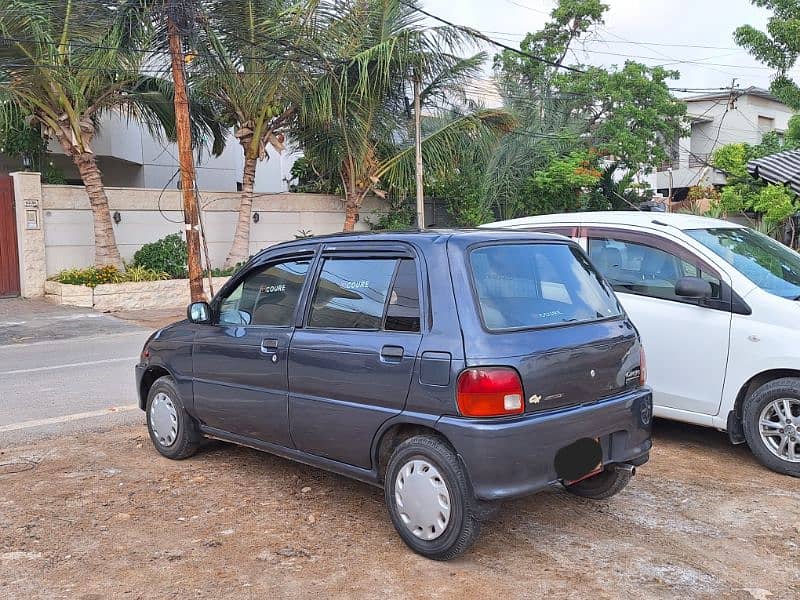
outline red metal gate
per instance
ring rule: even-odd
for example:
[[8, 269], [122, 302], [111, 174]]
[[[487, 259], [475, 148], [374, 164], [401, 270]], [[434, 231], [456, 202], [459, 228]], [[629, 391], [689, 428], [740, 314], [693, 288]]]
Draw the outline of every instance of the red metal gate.
[[20, 284], [15, 209], [12, 178], [7, 176], [0, 176], [0, 298], [18, 296], [20, 292]]

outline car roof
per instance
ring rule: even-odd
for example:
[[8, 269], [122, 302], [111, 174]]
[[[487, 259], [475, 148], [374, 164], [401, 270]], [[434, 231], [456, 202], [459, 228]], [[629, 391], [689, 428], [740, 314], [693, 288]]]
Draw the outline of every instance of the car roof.
[[526, 217], [487, 224], [482, 226], [486, 228], [503, 228], [508, 227], [519, 228], [531, 225], [537, 225], [554, 223], [565, 224], [576, 224], [587, 223], [644, 226], [652, 229], [653, 225], [670, 226], [683, 230], [714, 228], [741, 228], [742, 225], [723, 220], [683, 213], [665, 213], [638, 211], [596, 211], [588, 212], [555, 214]]
[[565, 237], [546, 233], [510, 230], [464, 229], [427, 229], [423, 230], [373, 231], [326, 234], [284, 242], [262, 249], [258, 254], [278, 249], [307, 246], [311, 244], [345, 242], [376, 242], [380, 241], [409, 242], [419, 244], [429, 244], [439, 240], [452, 238], [463, 240], [467, 243], [478, 243], [488, 241], [515, 240], [524, 239], [529, 240], [552, 241], [556, 240], [562, 242], [567, 241]]

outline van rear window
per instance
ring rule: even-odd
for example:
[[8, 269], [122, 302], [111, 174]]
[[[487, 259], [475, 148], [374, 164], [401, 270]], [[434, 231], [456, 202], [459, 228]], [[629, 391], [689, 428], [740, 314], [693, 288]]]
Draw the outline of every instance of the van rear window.
[[619, 316], [622, 311], [612, 290], [578, 249], [568, 244], [535, 243], [531, 244], [508, 244], [479, 247], [470, 253], [470, 264], [483, 322], [488, 330], [533, 328], [590, 321]]

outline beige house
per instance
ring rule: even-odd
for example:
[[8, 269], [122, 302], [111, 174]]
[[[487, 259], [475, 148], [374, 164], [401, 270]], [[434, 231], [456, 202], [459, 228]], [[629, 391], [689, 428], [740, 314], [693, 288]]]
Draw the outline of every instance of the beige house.
[[[93, 218], [87, 194], [82, 186], [42, 185], [39, 173], [17, 172], [9, 176], [0, 176], [0, 240], [0, 296], [43, 296], [45, 279], [64, 269], [85, 267], [92, 264], [94, 256]], [[255, 195], [250, 242], [251, 255], [272, 244], [302, 236], [341, 232], [344, 220], [344, 203], [340, 197], [321, 194], [276, 193]], [[107, 191], [116, 241], [124, 260], [129, 260], [141, 245], [184, 230], [181, 194], [178, 190], [108, 187]], [[200, 196], [203, 213], [204, 232], [209, 250], [211, 267], [221, 267], [232, 242], [237, 217], [240, 194], [236, 192], [203, 192]], [[388, 209], [387, 202], [370, 196], [364, 203], [357, 229], [368, 229], [370, 221], [377, 221]]]
[[675, 142], [670, 150], [671, 159], [657, 167], [647, 179], [651, 186], [664, 196], [668, 196], [671, 189], [673, 199], [682, 200], [690, 187], [701, 185], [721, 185], [725, 183], [725, 176], [708, 165], [713, 151], [727, 144], [742, 142], [758, 145], [766, 132], [776, 131], [780, 135], [787, 129], [789, 120], [795, 112], [766, 90], [754, 86], [745, 89], [693, 96], [683, 99], [688, 105], [687, 115], [690, 122], [690, 135]]

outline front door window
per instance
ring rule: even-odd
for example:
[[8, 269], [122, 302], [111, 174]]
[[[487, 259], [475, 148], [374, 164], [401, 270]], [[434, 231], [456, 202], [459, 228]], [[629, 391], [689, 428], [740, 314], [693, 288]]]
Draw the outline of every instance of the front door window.
[[684, 277], [701, 277], [710, 283], [712, 290], [712, 298], [720, 299], [721, 287], [719, 278], [703, 270], [699, 264], [662, 249], [647, 244], [607, 237], [589, 239], [589, 255], [595, 265], [612, 285], [615, 291], [677, 301], [686, 300], [676, 295], [675, 286], [678, 280]]
[[309, 261], [291, 261], [272, 265], [248, 275], [220, 304], [219, 317], [219, 324], [239, 325], [290, 326], [309, 266]]

